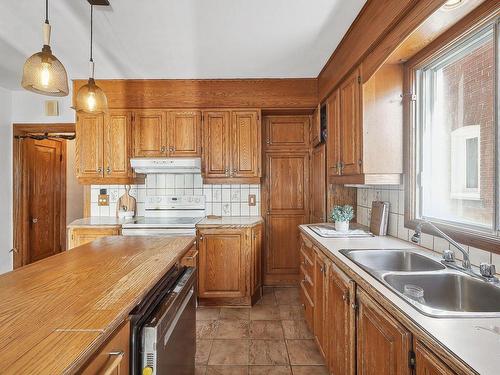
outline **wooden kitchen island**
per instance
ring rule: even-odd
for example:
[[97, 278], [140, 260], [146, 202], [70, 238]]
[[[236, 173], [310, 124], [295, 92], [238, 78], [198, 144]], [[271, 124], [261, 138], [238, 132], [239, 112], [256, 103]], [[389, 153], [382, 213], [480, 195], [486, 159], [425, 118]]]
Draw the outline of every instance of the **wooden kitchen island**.
[[125, 345], [123, 360], [128, 360], [128, 349], [127, 322], [129, 313], [146, 295], [157, 282], [191, 249], [195, 241], [195, 237], [127, 237], [116, 236], [103, 238], [2, 275], [0, 277], [0, 374], [56, 374], [81, 372], [99, 357], [99, 352], [114, 338], [120, 339]]

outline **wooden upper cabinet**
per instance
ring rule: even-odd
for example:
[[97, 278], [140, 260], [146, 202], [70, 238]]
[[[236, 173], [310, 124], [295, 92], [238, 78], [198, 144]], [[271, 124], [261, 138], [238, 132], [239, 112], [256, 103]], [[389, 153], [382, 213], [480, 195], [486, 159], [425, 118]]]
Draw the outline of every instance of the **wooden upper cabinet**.
[[261, 177], [261, 130], [258, 111], [233, 111], [231, 124], [232, 142], [232, 152], [231, 173], [232, 177]]
[[265, 122], [266, 135], [265, 142], [265, 146], [266, 150], [281, 149], [291, 149], [295, 150], [300, 149], [306, 149], [309, 147], [310, 131], [310, 116], [267, 116]]
[[128, 111], [113, 110], [106, 116], [106, 120], [104, 124], [104, 178], [127, 177], [133, 177], [133, 172], [130, 166], [130, 160], [132, 145], [132, 139], [131, 135], [132, 131], [132, 113]]
[[247, 258], [245, 242], [245, 235], [243, 231], [239, 229], [208, 229], [199, 231], [199, 298], [243, 298], [246, 294], [246, 272]]
[[311, 210], [311, 222], [315, 223], [324, 222], [326, 221], [326, 165], [325, 167], [326, 159], [326, 144], [321, 144], [313, 149], [311, 156]]
[[103, 177], [103, 135], [104, 117], [102, 114], [98, 115], [83, 113], [77, 113], [76, 132], [76, 149], [75, 158], [76, 174], [78, 178], [98, 178]]
[[388, 313], [364, 291], [358, 287], [357, 292], [358, 307], [357, 330], [357, 373], [362, 374], [374, 374], [410, 375], [413, 371], [409, 365], [409, 355], [411, 347], [411, 336], [410, 332]]
[[159, 157], [167, 155], [167, 132], [166, 115], [164, 111], [148, 110], [144, 110], [142, 111], [136, 111], [134, 115], [133, 127], [134, 149], [134, 156], [139, 157]]
[[311, 119], [311, 145], [313, 146], [317, 146], [321, 141], [321, 105], [318, 105], [318, 106], [313, 113]]
[[340, 86], [339, 90], [340, 96], [340, 130], [339, 134], [340, 146], [340, 158], [342, 175], [351, 175], [360, 174], [362, 170], [362, 134], [361, 111], [361, 80], [360, 69], [353, 72]]
[[201, 132], [201, 111], [168, 111], [167, 116], [168, 132], [167, 136], [168, 142], [168, 150], [169, 156], [176, 157], [180, 156], [191, 157], [197, 157], [201, 156], [201, 145], [202, 141]]
[[203, 113], [203, 140], [204, 144], [203, 153], [203, 170], [205, 178], [228, 178], [230, 173], [230, 112], [226, 111], [207, 111]]
[[328, 318], [325, 324], [328, 344], [327, 359], [330, 373], [352, 375], [356, 374], [355, 347], [355, 311], [351, 306], [355, 301], [355, 283], [342, 271], [334, 264], [330, 262], [328, 273], [327, 300], [327, 314]]
[[414, 344], [415, 360], [415, 375], [454, 375], [455, 373], [438, 357], [422, 343], [418, 340], [415, 340]]
[[340, 96], [338, 88], [331, 94], [326, 103], [327, 107], [327, 130], [328, 134], [327, 143], [327, 176], [339, 175], [341, 171], [339, 163], [340, 163]]

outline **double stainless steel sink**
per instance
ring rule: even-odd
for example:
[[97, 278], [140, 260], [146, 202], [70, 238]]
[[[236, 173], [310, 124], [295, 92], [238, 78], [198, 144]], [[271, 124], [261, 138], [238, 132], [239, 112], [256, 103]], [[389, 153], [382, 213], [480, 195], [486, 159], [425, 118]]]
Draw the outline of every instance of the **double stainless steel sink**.
[[392, 290], [419, 311], [426, 315], [436, 317], [500, 317], [500, 286], [451, 268], [447, 267], [437, 259], [427, 255], [416, 249], [400, 250], [359, 250], [341, 250], [340, 252]]

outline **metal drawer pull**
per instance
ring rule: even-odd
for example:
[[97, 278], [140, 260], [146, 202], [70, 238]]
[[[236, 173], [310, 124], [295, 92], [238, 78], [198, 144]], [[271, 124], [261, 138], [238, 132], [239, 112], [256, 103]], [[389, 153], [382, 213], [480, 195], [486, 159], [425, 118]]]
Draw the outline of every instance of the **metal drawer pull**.
[[110, 358], [109, 365], [104, 369], [103, 374], [104, 375], [111, 375], [114, 371], [119, 366], [123, 359], [124, 355], [124, 351], [115, 351], [109, 353]]

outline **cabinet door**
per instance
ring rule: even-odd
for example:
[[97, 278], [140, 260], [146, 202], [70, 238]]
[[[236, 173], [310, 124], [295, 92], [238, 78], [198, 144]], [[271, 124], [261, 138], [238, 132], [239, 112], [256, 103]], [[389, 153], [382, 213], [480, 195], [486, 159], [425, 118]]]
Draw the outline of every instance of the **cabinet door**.
[[78, 113], [76, 125], [76, 148], [75, 159], [76, 173], [77, 177], [103, 177], [103, 127], [104, 119], [103, 115], [95, 115], [83, 113]]
[[259, 115], [257, 111], [233, 111], [231, 123], [232, 142], [231, 149], [232, 147], [231, 174], [232, 177], [261, 177], [261, 129], [259, 119]]
[[325, 321], [326, 315], [326, 304], [327, 276], [327, 264], [325, 260], [318, 249], [315, 249], [314, 282], [314, 302], [315, 306], [314, 311], [314, 327], [313, 331], [320, 350], [324, 356], [326, 356], [327, 350], [327, 337]]
[[68, 238], [69, 238], [68, 250], [85, 244], [106, 236], [120, 235], [120, 229], [117, 227], [102, 228], [90, 227], [88, 228], [74, 228], [70, 229]]
[[204, 143], [202, 160], [204, 165], [203, 170], [205, 178], [220, 178], [229, 177], [230, 167], [230, 113], [226, 111], [221, 111], [217, 112], [211, 111], [203, 112], [203, 135]]
[[326, 157], [325, 153], [326, 149], [326, 145], [322, 144], [313, 149], [312, 153], [311, 170], [311, 222], [315, 223], [326, 222], [326, 165], [325, 167]]
[[161, 111], [145, 110], [135, 112], [134, 116], [133, 127], [134, 149], [134, 155], [138, 157], [151, 157], [166, 156], [167, 152], [166, 143], [167, 145], [167, 137], [166, 116], [164, 112]]
[[412, 371], [408, 363], [411, 344], [411, 335], [400, 323], [391, 316], [376, 302], [362, 290], [358, 287], [358, 306], [359, 310], [357, 324], [357, 371], [359, 374], [388, 375], [401, 375], [406, 374], [410, 375]]
[[321, 116], [320, 118], [321, 110], [321, 105], [319, 105], [313, 113], [311, 119], [311, 144], [313, 147], [317, 145], [321, 142]]
[[361, 108], [360, 71], [356, 70], [340, 85], [340, 132], [339, 136], [340, 142], [340, 160], [342, 164], [342, 175], [355, 175], [361, 173], [362, 157], [362, 137]]
[[415, 354], [415, 361], [416, 375], [451, 375], [456, 374], [450, 369], [433, 353], [423, 344], [419, 341], [415, 339], [415, 344], [414, 348]]
[[300, 293], [301, 297], [302, 305], [304, 309], [304, 318], [308, 327], [311, 331], [313, 331], [314, 325], [314, 306], [313, 302], [306, 289], [304, 281], [300, 281]]
[[327, 175], [330, 176], [339, 175], [341, 171], [339, 167], [340, 157], [340, 96], [338, 88], [330, 96], [327, 100], [327, 128], [328, 132], [327, 145]]
[[251, 266], [252, 270], [251, 277], [251, 287], [252, 285], [251, 294], [252, 296], [261, 288], [262, 284], [262, 229], [262, 225], [259, 225], [252, 228], [252, 262]]
[[306, 149], [309, 147], [310, 129], [310, 116], [269, 116], [265, 118], [266, 137], [265, 146], [267, 150], [278, 149], [291, 149], [295, 150], [300, 149]]
[[201, 144], [202, 140], [201, 133], [201, 111], [169, 111], [167, 115], [168, 129], [168, 144], [169, 156], [177, 157], [178, 156], [192, 157], [201, 156]]
[[130, 164], [129, 159], [131, 155], [131, 122], [132, 116], [131, 112], [125, 111], [120, 111], [112, 110], [109, 114], [104, 125], [104, 177], [131, 177], [133, 174]]
[[354, 281], [349, 278], [334, 264], [330, 262], [329, 266], [328, 275], [327, 310], [328, 321], [326, 323], [327, 340], [328, 342], [327, 361], [331, 374], [337, 374], [353, 375], [356, 373], [355, 352], [355, 311], [351, 306], [355, 301], [355, 286]]
[[246, 287], [245, 283], [246, 277], [246, 258], [245, 249], [244, 232], [240, 230], [206, 230], [200, 231], [199, 244], [199, 298], [244, 297], [246, 294]]

